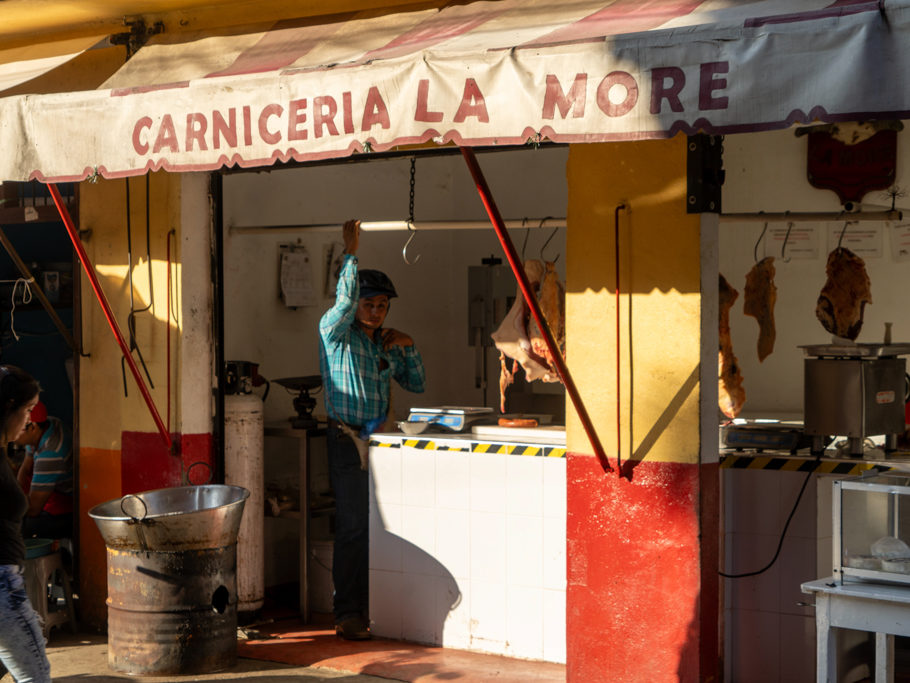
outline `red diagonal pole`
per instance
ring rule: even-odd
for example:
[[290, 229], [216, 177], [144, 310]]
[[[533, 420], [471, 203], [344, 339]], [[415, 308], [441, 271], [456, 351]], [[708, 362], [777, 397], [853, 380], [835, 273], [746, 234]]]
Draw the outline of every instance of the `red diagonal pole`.
[[108, 323], [115, 336], [124, 357], [137, 383], [141, 393], [156, 425], [168, 449], [172, 448], [171, 439], [167, 429], [160, 416], [149, 391], [130, 352], [115, 318], [92, 265], [84, 249], [72, 219], [55, 184], [48, 184], [48, 188], [85, 272], [89, 279], [94, 292], [102, 308]]
[[556, 366], [557, 373], [565, 386], [596, 455], [604, 471], [613, 471], [582, 400], [551, 331], [543, 316], [536, 297], [527, 278], [522, 262], [509, 235], [472, 149], [461, 146], [461, 151], [474, 180], [476, 187], [524, 297], [534, 319], [544, 336], [545, 341]]

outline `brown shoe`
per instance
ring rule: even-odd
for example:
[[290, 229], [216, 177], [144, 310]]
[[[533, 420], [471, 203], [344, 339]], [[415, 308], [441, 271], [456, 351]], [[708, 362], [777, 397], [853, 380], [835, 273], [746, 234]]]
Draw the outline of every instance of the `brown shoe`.
[[360, 616], [353, 616], [344, 619], [335, 625], [335, 631], [337, 635], [344, 639], [354, 641], [369, 640], [372, 636], [366, 623]]

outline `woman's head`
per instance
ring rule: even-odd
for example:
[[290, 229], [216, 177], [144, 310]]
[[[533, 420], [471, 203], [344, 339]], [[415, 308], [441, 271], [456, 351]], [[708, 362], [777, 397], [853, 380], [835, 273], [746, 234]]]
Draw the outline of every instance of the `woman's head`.
[[0, 365], [0, 430], [5, 444], [16, 439], [22, 432], [29, 419], [30, 410], [37, 404], [40, 386], [36, 380], [23, 370], [15, 366], [9, 365]]

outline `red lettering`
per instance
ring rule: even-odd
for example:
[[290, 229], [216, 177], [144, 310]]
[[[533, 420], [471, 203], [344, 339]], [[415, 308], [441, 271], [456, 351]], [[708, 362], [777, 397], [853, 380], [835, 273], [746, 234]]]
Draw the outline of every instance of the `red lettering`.
[[244, 129], [244, 143], [247, 147], [252, 145], [252, 136], [251, 113], [251, 109], [249, 105], [247, 105], [242, 108]]
[[343, 125], [343, 129], [346, 134], [354, 134], [354, 127], [352, 111], [352, 99], [351, 92], [347, 91], [342, 93]]
[[165, 114], [162, 119], [158, 134], [153, 147], [153, 153], [157, 154], [166, 146], [170, 152], [179, 152], [177, 141], [177, 137], [172, 118], [169, 114]]
[[714, 97], [712, 91], [727, 88], [727, 80], [723, 78], [715, 78], [715, 74], [729, 73], [729, 62], [713, 62], [701, 64], [700, 71], [699, 94], [699, 110], [727, 109], [728, 105], [728, 96]]
[[421, 79], [418, 84], [417, 107], [416, 105], [415, 121], [428, 122], [438, 122], [443, 120], [443, 113], [436, 111], [428, 111], [429, 79]]
[[288, 140], [306, 140], [308, 136], [308, 131], [299, 127], [306, 122], [306, 112], [304, 111], [307, 105], [307, 100], [305, 99], [294, 100], [289, 103]]
[[[627, 114], [638, 103], [639, 91], [636, 81], [629, 73], [622, 71], [614, 71], [605, 76], [597, 88], [597, 105], [607, 116], [618, 117]], [[625, 89], [625, 97], [620, 103], [613, 103], [610, 98], [610, 91], [615, 86], [620, 86]]]
[[[685, 84], [685, 75], [682, 69], [678, 67], [661, 67], [652, 70], [650, 114], [661, 114], [661, 100], [666, 99], [670, 105], [672, 112], [682, 112], [684, 108], [679, 98], [679, 94]], [[671, 80], [671, 85], [665, 85], [666, 78]]]
[[546, 90], [542, 118], [555, 119], [555, 110], [558, 106], [560, 114], [564, 120], [567, 116], [571, 105], [574, 119], [584, 117], [586, 102], [586, 93], [587, 73], [578, 73], [567, 95], [563, 93], [560, 82], [554, 74], [548, 74], [546, 78]]
[[368, 92], [362, 120], [361, 130], [365, 132], [369, 131], [374, 124], [378, 123], [387, 130], [390, 126], [389, 114], [385, 103], [377, 87], [372, 86]]
[[227, 122], [219, 111], [213, 111], [212, 116], [213, 149], [220, 149], [222, 136], [229, 147], [237, 147], [236, 109], [232, 108], [229, 111], [229, 117]]
[[149, 150], [149, 146], [147, 142], [143, 142], [140, 136], [142, 129], [150, 129], [153, 122], [151, 118], [146, 116], [147, 117], [141, 117], [135, 124], [132, 137], [132, 144], [137, 154], [143, 155], [147, 154]]
[[334, 98], [327, 96], [314, 98], [314, 108], [313, 117], [314, 135], [318, 138], [322, 136], [322, 128], [325, 127], [330, 135], [339, 135], [338, 130], [334, 122], [334, 118], [337, 113], [337, 106]]
[[199, 148], [202, 152], [207, 150], [207, 145], [204, 138], [205, 133], [207, 129], [207, 121], [204, 115], [200, 113], [191, 113], [187, 115], [186, 124], [185, 151], [192, 151], [194, 148], [194, 142], [199, 144]]
[[277, 144], [281, 139], [280, 133], [276, 132], [271, 132], [268, 128], [268, 119], [274, 116], [280, 116], [284, 110], [279, 104], [269, 104], [264, 107], [259, 116], [258, 121], [258, 129], [261, 139], [268, 144]]
[[476, 116], [479, 122], [488, 123], [489, 119], [484, 97], [475, 80], [471, 78], [466, 78], [465, 83], [462, 100], [454, 117], [454, 121], [459, 123], [464, 121], [469, 116]]

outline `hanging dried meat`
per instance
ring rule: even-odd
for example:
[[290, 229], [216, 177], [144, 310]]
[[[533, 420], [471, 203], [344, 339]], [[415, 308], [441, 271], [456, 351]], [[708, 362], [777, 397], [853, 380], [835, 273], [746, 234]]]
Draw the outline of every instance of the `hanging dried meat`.
[[[541, 380], [545, 382], [560, 382], [555, 367], [551, 363], [542, 334], [536, 325], [531, 325], [530, 310], [519, 288], [513, 305], [497, 329], [491, 336], [500, 352], [501, 376], [500, 380], [501, 402], [501, 412], [505, 412], [505, 389], [512, 383], [517, 364], [524, 368], [526, 381]], [[556, 276], [551, 263], [549, 268], [538, 260], [529, 260], [524, 263], [524, 269], [532, 290], [539, 299], [543, 315], [562, 350], [564, 347], [564, 288]], [[508, 369], [505, 357], [515, 360], [511, 373]]]
[[721, 274], [719, 280], [719, 375], [718, 379], [719, 407], [723, 414], [730, 418], [736, 417], [741, 411], [745, 401], [745, 391], [742, 385], [743, 380], [736, 357], [733, 353], [729, 321], [730, 310], [738, 297], [738, 293]]
[[832, 334], [850, 340], [856, 340], [862, 327], [864, 308], [867, 303], [872, 303], [870, 281], [865, 269], [864, 261], [850, 250], [839, 246], [829, 254], [826, 267], [827, 279], [817, 301], [816, 314], [825, 329]]
[[756, 263], [747, 275], [744, 293], [744, 314], [755, 317], [759, 323], [758, 354], [759, 360], [763, 361], [773, 351], [776, 335], [774, 312], [777, 295], [777, 291], [774, 282], [775, 270], [773, 257], [767, 257]]

